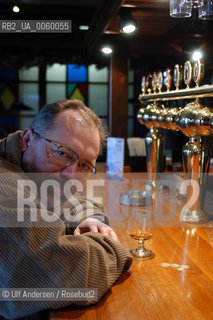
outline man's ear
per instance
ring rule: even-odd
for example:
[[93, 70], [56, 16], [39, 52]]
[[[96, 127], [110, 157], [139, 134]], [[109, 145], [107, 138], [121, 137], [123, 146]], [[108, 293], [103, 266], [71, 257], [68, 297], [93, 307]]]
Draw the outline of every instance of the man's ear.
[[23, 152], [27, 150], [29, 141], [32, 139], [33, 133], [31, 128], [25, 128], [22, 133], [21, 136], [21, 148], [22, 152]]

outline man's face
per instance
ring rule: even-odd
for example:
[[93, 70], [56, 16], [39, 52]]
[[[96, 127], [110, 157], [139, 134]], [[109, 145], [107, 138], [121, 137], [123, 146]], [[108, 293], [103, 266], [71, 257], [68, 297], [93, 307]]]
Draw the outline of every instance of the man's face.
[[[97, 129], [94, 124], [88, 125], [83, 119], [78, 112], [71, 110], [67, 110], [58, 115], [55, 127], [49, 130], [46, 130], [45, 133], [40, 133], [46, 138], [58, 144], [56, 145], [62, 145], [74, 151], [78, 155], [80, 160], [83, 160], [95, 166], [96, 160], [98, 156], [100, 148], [100, 137]], [[31, 129], [27, 128], [23, 132], [22, 136], [23, 168], [25, 172], [52, 173], [60, 172], [64, 174], [78, 171], [77, 162], [65, 168], [61, 167], [57, 161], [48, 156], [48, 142], [44, 139], [33, 133]]]

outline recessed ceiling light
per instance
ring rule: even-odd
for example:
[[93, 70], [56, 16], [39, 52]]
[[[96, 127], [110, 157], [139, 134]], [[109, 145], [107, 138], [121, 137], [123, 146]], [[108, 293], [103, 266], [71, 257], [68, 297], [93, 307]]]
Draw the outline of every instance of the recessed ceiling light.
[[81, 30], [89, 30], [89, 26], [87, 25], [80, 25], [79, 28]]
[[18, 13], [20, 10], [21, 9], [17, 6], [13, 6], [13, 9], [12, 9], [14, 13]]
[[105, 46], [101, 48], [102, 53], [106, 54], [107, 55], [111, 54], [112, 52], [112, 48], [108, 46]]
[[132, 11], [128, 8], [122, 8], [121, 12], [120, 13], [120, 32], [121, 32], [129, 34], [134, 32], [137, 28], [137, 24], [136, 20], [132, 17], [131, 12]]
[[132, 24], [127, 24], [129, 25], [125, 25], [122, 29], [123, 32], [126, 33], [131, 33], [135, 31], [136, 30], [136, 26]]

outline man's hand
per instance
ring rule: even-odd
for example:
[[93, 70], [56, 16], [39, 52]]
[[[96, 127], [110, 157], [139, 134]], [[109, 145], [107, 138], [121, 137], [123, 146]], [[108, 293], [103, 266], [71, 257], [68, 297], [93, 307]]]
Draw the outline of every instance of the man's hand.
[[107, 225], [96, 219], [92, 218], [87, 218], [81, 222], [75, 230], [74, 233], [74, 235], [78, 235], [82, 234], [86, 232], [95, 232], [103, 234], [104, 236], [108, 236], [112, 239], [116, 241], [119, 241], [117, 236], [113, 229], [111, 228]]

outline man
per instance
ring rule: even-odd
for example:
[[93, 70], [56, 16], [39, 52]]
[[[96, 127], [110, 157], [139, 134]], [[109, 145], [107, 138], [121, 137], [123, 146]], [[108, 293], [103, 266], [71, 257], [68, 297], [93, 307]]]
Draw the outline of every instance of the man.
[[[106, 223], [107, 219], [101, 206], [88, 200], [78, 199], [77, 204], [66, 201], [64, 207], [69, 208], [76, 224], [74, 235], [66, 235], [66, 225], [62, 216], [54, 223], [44, 224], [42, 218], [42, 206], [39, 199], [35, 201], [37, 205], [35, 211], [37, 220], [36, 224], [32, 222], [29, 208], [25, 208], [25, 228], [15, 224], [11, 227], [20, 209], [21, 197], [17, 188], [17, 182], [24, 181], [30, 173], [45, 173], [55, 176], [59, 175], [68, 179], [73, 174], [80, 172], [87, 173], [95, 173], [95, 163], [105, 138], [104, 130], [98, 117], [79, 100], [63, 100], [43, 107], [32, 123], [30, 127], [10, 135], [0, 142], [0, 178], [1, 182], [0, 195], [0, 220], [2, 224], [0, 235], [1, 247], [0, 246], [1, 288], [97, 288], [98, 299], [106, 293], [123, 271], [128, 270], [132, 262], [132, 258], [128, 251], [121, 246], [114, 231]], [[57, 308], [71, 305], [74, 301], [47, 301], [18, 301], [6, 299], [0, 302], [0, 315], [10, 319], [16, 319], [49, 308]], [[94, 300], [86, 299], [76, 303], [81, 305], [94, 303]], [[54, 213], [50, 205], [48, 205], [48, 213]]]

